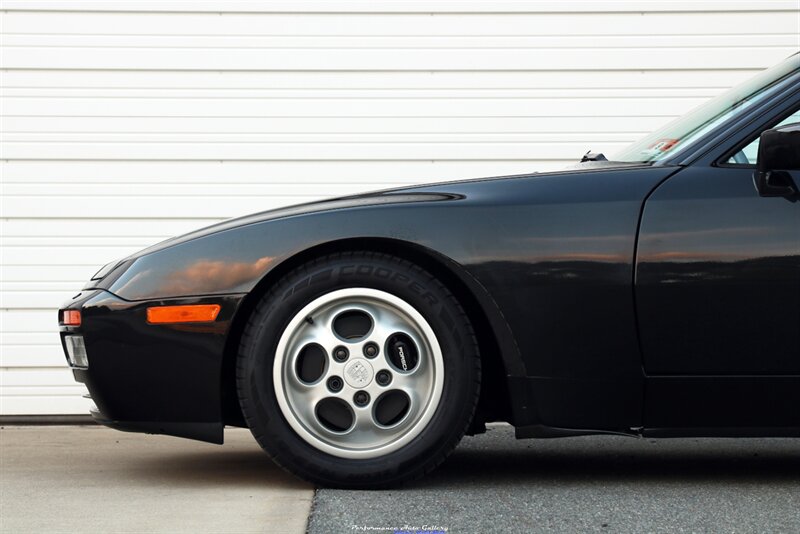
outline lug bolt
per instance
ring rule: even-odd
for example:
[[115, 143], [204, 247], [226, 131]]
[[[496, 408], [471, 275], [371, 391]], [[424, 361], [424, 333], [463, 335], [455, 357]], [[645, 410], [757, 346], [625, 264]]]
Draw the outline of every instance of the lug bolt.
[[347, 348], [343, 346], [337, 346], [333, 351], [333, 358], [338, 362], [343, 362], [347, 360], [349, 356], [349, 352]]
[[354, 401], [356, 405], [361, 407], [365, 406], [369, 403], [370, 397], [368, 393], [364, 391], [359, 391], [354, 394]]
[[377, 356], [379, 352], [379, 348], [378, 348], [377, 344], [371, 342], [364, 345], [363, 351], [365, 356], [369, 358], [373, 358]]
[[333, 376], [328, 379], [327, 384], [328, 389], [333, 392], [339, 392], [343, 387], [343, 382], [341, 378], [337, 376]]
[[384, 386], [388, 385], [392, 381], [392, 377], [390, 372], [386, 370], [380, 370], [376, 375], [376, 380], [379, 385]]

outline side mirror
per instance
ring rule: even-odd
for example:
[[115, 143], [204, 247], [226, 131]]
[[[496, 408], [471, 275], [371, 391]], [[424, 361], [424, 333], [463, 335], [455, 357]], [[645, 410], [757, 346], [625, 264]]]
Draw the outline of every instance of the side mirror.
[[795, 123], [764, 131], [761, 135], [757, 158], [757, 168], [753, 176], [755, 186], [760, 196], [769, 197], [785, 197], [795, 195], [798, 190], [789, 171], [800, 171], [800, 123]]

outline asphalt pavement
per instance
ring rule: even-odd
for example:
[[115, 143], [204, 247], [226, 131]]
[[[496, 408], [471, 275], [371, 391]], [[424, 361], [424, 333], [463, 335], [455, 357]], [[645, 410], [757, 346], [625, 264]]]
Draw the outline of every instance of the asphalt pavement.
[[510, 426], [494, 427], [485, 435], [465, 438], [451, 458], [430, 476], [404, 489], [374, 492], [318, 490], [308, 531], [313, 534], [442, 530], [454, 533], [614, 532], [639, 533], [800, 533], [800, 439], [681, 439], [655, 440], [607, 436], [599, 436], [546, 440], [515, 440]]

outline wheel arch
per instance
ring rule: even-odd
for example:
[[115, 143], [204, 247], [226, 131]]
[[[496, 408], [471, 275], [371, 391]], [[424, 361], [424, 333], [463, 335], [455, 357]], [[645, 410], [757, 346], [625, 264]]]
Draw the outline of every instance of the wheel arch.
[[304, 250], [286, 259], [271, 269], [242, 301], [230, 328], [224, 351], [221, 372], [221, 397], [223, 422], [230, 425], [245, 426], [236, 391], [236, 359], [242, 333], [255, 306], [271, 285], [303, 263], [329, 253], [348, 251], [369, 251], [399, 255], [423, 268], [441, 280], [462, 304], [475, 330], [479, 345], [483, 374], [479, 404], [470, 433], [480, 432], [487, 421], [513, 421], [511, 390], [508, 383], [508, 376], [524, 376], [524, 368], [519, 351], [507, 322], [489, 294], [463, 267], [451, 259], [435, 251], [417, 244], [390, 238], [350, 238], [323, 243]]

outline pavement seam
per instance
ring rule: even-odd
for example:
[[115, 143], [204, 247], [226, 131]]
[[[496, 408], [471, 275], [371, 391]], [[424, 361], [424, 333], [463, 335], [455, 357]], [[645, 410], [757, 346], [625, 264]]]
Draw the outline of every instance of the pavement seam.
[[312, 498], [308, 516], [306, 523], [306, 528], [305, 533], [310, 534], [312, 518], [317, 510], [319, 489], [315, 487], [314, 490], [314, 494]]

